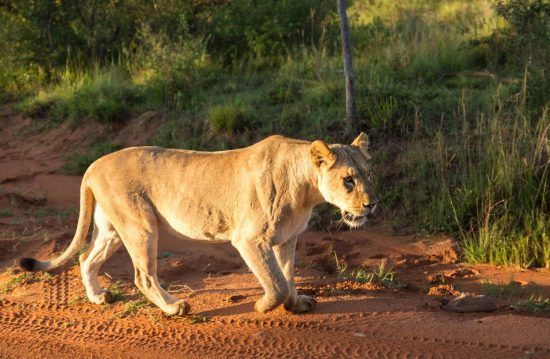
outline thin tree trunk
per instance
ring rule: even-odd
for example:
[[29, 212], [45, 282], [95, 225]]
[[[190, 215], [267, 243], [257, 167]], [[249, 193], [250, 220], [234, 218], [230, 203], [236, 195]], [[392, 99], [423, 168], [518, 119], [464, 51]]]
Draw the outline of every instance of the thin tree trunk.
[[340, 22], [342, 41], [342, 50], [344, 62], [345, 87], [346, 93], [346, 134], [351, 137], [357, 129], [355, 105], [354, 79], [349, 31], [349, 24], [346, 9], [346, 0], [337, 0], [338, 10], [340, 18]]

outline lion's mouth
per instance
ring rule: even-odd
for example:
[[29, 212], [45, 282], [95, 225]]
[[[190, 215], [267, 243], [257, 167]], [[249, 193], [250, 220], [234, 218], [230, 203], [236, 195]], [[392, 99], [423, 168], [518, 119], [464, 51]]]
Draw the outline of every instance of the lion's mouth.
[[352, 228], [356, 228], [361, 226], [365, 224], [368, 218], [368, 214], [356, 215], [346, 211], [342, 211], [342, 218], [345, 223], [350, 227]]

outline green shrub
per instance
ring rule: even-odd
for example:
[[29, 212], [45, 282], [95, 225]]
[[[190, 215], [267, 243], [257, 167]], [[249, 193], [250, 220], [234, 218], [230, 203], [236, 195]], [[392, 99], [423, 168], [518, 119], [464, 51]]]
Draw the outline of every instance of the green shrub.
[[252, 127], [253, 114], [249, 105], [239, 102], [234, 102], [223, 105], [215, 106], [210, 110], [210, 122], [214, 130], [218, 132], [228, 132], [230, 133], [241, 132]]
[[78, 121], [88, 118], [105, 123], [119, 122], [127, 119], [136, 106], [144, 102], [143, 89], [133, 83], [129, 77], [119, 70], [113, 69], [109, 70], [99, 70], [94, 75], [66, 73], [59, 83], [44, 90], [40, 90], [37, 95], [22, 102], [20, 108], [26, 113], [33, 116], [49, 115], [55, 120], [61, 120], [68, 119], [72, 121]]
[[431, 233], [436, 232], [458, 233], [462, 237], [464, 252], [467, 260], [474, 263], [512, 264], [524, 267], [535, 266], [550, 267], [550, 203], [548, 199], [550, 195], [550, 149], [547, 141], [550, 122], [545, 110], [534, 124], [522, 117], [520, 112], [513, 114], [494, 113], [488, 117], [480, 116], [473, 128], [465, 122], [463, 128], [444, 136], [441, 132], [433, 142], [424, 140], [414, 141], [396, 161], [398, 172], [388, 171], [382, 173], [381, 183], [392, 183], [390, 187], [381, 190], [385, 197], [384, 201], [398, 216]]
[[63, 165], [60, 170], [61, 173], [75, 175], [82, 175], [91, 164], [97, 159], [112, 152], [119, 150], [122, 147], [109, 141], [102, 141], [92, 145], [87, 153], [79, 154], [77, 153], [67, 156]]

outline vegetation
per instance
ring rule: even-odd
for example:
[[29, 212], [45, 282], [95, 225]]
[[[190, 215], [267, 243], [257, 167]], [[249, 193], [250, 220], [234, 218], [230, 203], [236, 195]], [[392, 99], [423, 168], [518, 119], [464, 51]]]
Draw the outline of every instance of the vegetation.
[[125, 309], [120, 312], [116, 313], [113, 317], [114, 318], [124, 318], [128, 316], [136, 314], [139, 310], [141, 308], [149, 307], [149, 301], [146, 299], [140, 299], [142, 300], [128, 302], [125, 307]]
[[508, 282], [494, 283], [490, 281], [482, 281], [481, 288], [484, 294], [492, 297], [499, 298], [504, 298], [509, 299], [512, 297], [521, 297], [528, 293], [541, 288], [535, 288], [531, 285], [527, 286], [523, 286], [512, 277]]
[[89, 149], [87, 153], [79, 154], [81, 153], [73, 153], [66, 157], [64, 165], [61, 167], [60, 172], [65, 174], [82, 175], [88, 167], [91, 164], [98, 158], [115, 151], [120, 149], [121, 147], [109, 141], [101, 141], [92, 145]]
[[[11, 275], [10, 279], [0, 285], [0, 294], [7, 294], [11, 293], [14, 289], [18, 287], [36, 282], [50, 282], [54, 277], [50, 274], [46, 272], [40, 274], [32, 273], [24, 273], [17, 275]], [[13, 273], [11, 268], [7, 268], [8, 273]]]
[[537, 296], [532, 295], [529, 299], [519, 302], [516, 306], [522, 309], [530, 312], [539, 313], [546, 313], [550, 312], [550, 298], [544, 298], [541, 296], [535, 297]]
[[23, 273], [23, 274], [16, 276], [11, 277], [7, 282], [3, 283], [0, 287], [0, 294], [6, 294], [10, 293], [13, 289], [22, 285], [28, 284], [29, 282], [33, 280], [34, 277], [32, 273]]
[[393, 267], [384, 260], [378, 265], [373, 267], [370, 271], [363, 267], [362, 266], [354, 269], [349, 269], [348, 264], [339, 258], [335, 252], [334, 256], [336, 264], [336, 273], [338, 277], [345, 280], [349, 280], [361, 283], [375, 283], [383, 285], [390, 288], [395, 287], [402, 287], [403, 285], [399, 280], [396, 273], [393, 271]]
[[[383, 203], [382, 214], [399, 231], [452, 234], [461, 239], [467, 261], [550, 268], [550, 172], [548, 59], [550, 54], [550, 6], [545, 0], [502, 0], [480, 1], [456, 0], [414, 0], [408, 1], [354, 0], [349, 8], [359, 126], [370, 135], [379, 191]], [[282, 1], [160, 2], [63, 1], [5, 0], [0, 6], [0, 100], [17, 101], [20, 109], [33, 116], [76, 122], [91, 120], [107, 123], [123, 122], [148, 108], [164, 112], [165, 120], [155, 140], [158, 145], [196, 149], [219, 150], [247, 145], [271, 133], [338, 142], [350, 142], [345, 136], [344, 87], [335, 1]], [[84, 155], [70, 157], [63, 172], [80, 174], [91, 161], [116, 147], [106, 141]]]
[[118, 281], [114, 282], [111, 282], [107, 289], [112, 295], [112, 303], [120, 301], [124, 299], [124, 295], [120, 287], [120, 283]]

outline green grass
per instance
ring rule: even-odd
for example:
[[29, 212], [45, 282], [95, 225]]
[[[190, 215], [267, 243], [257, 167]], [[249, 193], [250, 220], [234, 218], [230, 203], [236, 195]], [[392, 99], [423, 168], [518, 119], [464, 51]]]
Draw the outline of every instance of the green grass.
[[32, 211], [32, 216], [40, 218], [47, 217], [55, 217], [62, 221], [65, 221], [76, 214], [76, 209], [73, 207], [62, 209], [58, 209], [46, 207], [40, 207]]
[[33, 280], [34, 276], [32, 273], [23, 273], [23, 274], [16, 276], [14, 276], [0, 286], [0, 294], [8, 294], [12, 292], [15, 288], [26, 284]]
[[0, 209], [0, 217], [12, 217], [14, 215], [14, 211], [12, 209], [8, 208], [2, 208], [4, 209]]
[[78, 175], [82, 175], [91, 164], [97, 159], [112, 152], [119, 150], [122, 147], [109, 141], [101, 141], [92, 145], [89, 149], [87, 153], [73, 153], [65, 158], [65, 162], [59, 171], [64, 174]]
[[362, 283], [377, 283], [389, 288], [398, 288], [404, 285], [400, 282], [392, 266], [384, 260], [379, 265], [375, 266], [369, 270], [362, 266], [357, 268], [351, 269], [349, 268], [347, 263], [340, 259], [338, 257], [336, 253], [334, 253], [334, 257], [336, 266], [336, 274], [338, 278]]
[[191, 324], [204, 323], [208, 321], [208, 317], [205, 315], [188, 315], [183, 317], [184, 321], [185, 321], [189, 324]]
[[[511, 112], [500, 111], [478, 115], [474, 121], [462, 121], [461, 127], [447, 132], [437, 131], [433, 140], [423, 138], [411, 141], [398, 155], [395, 161], [399, 165], [389, 169], [382, 169], [381, 183], [392, 183], [388, 188], [380, 188], [387, 211], [386, 216], [399, 219], [395, 227], [415, 226], [427, 233], [442, 232], [453, 233], [460, 237], [466, 260], [472, 263], [487, 263], [525, 267], [550, 267], [550, 200], [550, 172], [549, 149], [547, 139], [550, 122], [547, 107], [537, 117], [529, 119], [523, 111], [520, 103]], [[520, 102], [524, 89], [517, 93]]]
[[114, 318], [124, 318], [131, 315], [135, 315], [141, 308], [145, 308], [150, 306], [150, 302], [146, 299], [140, 299], [142, 300], [128, 302], [123, 310], [119, 312], [114, 315]]
[[541, 296], [537, 297], [533, 295], [528, 299], [520, 302], [516, 304], [516, 307], [520, 308], [527, 311], [535, 313], [546, 313], [550, 312], [550, 298], [544, 298]]
[[111, 292], [113, 299], [113, 303], [116, 302], [120, 301], [124, 299], [124, 295], [120, 287], [120, 283], [118, 282], [112, 282], [106, 289]]
[[481, 281], [481, 288], [484, 295], [486, 295], [497, 298], [508, 298], [522, 296], [528, 289], [521, 286], [521, 284], [515, 281], [514, 281], [512, 277], [508, 283], [495, 283], [488, 281]]
[[46, 115], [52, 119], [60, 121], [66, 119], [77, 122], [88, 118], [105, 123], [120, 122], [126, 120], [137, 106], [144, 103], [145, 99], [142, 88], [133, 82], [129, 76], [118, 68], [97, 70], [93, 73], [69, 72], [62, 74], [60, 81], [40, 91], [34, 96], [29, 97], [20, 104], [19, 108], [25, 113], [36, 117]]
[[252, 126], [252, 111], [249, 105], [245, 103], [230, 103], [223, 105], [215, 106], [210, 109], [210, 121], [213, 129], [217, 132], [229, 132], [227, 133], [241, 132]]

